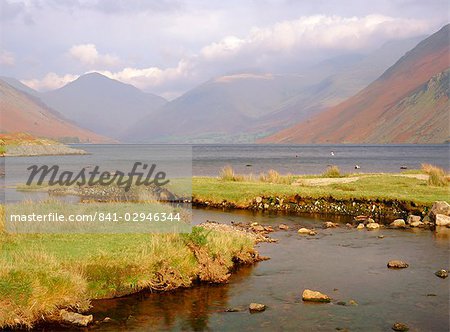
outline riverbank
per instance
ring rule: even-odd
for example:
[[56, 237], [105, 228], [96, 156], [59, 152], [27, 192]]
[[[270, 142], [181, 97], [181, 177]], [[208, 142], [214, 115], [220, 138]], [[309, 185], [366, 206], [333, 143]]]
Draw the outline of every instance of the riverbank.
[[37, 138], [31, 135], [23, 133], [18, 133], [16, 134], [0, 134], [0, 157], [9, 156], [17, 157], [18, 156], [34, 156], [57, 155], [79, 155], [88, 154], [84, 150], [72, 148], [68, 146], [49, 139]]
[[[215, 228], [194, 227], [191, 234], [19, 234], [13, 235], [2, 232], [4, 220], [0, 225], [0, 328], [30, 328], [39, 323], [67, 323], [67, 319], [73, 316], [72, 312], [82, 313], [88, 311], [92, 299], [104, 299], [118, 297], [139, 292], [143, 290], [162, 291], [190, 287], [198, 283], [222, 283], [228, 280], [231, 271], [241, 264], [252, 264], [260, 259], [254, 248], [257, 239], [254, 234], [236, 229], [232, 226]], [[93, 319], [88, 316], [83, 316], [86, 323]]]
[[429, 209], [435, 201], [449, 201], [449, 193], [448, 184], [441, 186], [429, 185], [427, 174], [360, 174], [341, 177], [311, 176], [292, 176], [287, 183], [282, 179], [275, 183], [260, 181], [236, 180], [218, 177], [193, 177], [193, 206], [268, 211], [276, 212], [345, 215], [351, 216], [364, 215], [371, 216], [378, 219], [395, 218], [399, 217], [406, 218], [408, 214], [426, 215]]

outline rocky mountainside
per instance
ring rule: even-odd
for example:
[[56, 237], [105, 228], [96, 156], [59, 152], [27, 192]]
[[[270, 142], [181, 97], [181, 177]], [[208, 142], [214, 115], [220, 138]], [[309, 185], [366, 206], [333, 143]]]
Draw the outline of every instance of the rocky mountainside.
[[364, 89], [349, 99], [309, 119], [259, 141], [269, 143], [442, 143], [448, 139], [449, 112], [448, 91], [448, 76], [450, 43], [449, 38], [449, 24], [439, 31], [422, 41], [387, 70], [376, 80]]

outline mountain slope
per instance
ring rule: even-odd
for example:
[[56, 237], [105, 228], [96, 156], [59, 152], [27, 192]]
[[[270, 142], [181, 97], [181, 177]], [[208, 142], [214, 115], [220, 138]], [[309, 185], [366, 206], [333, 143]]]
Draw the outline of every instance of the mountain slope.
[[116, 138], [132, 124], [138, 119], [151, 114], [167, 102], [164, 98], [148, 93], [143, 92], [131, 85], [125, 84], [115, 80], [110, 79], [98, 73], [90, 73], [83, 76], [59, 89], [41, 94], [41, 98], [45, 103], [76, 123], [83, 127], [104, 135]]
[[0, 80], [0, 95], [1, 99], [0, 116], [0, 131], [5, 132], [25, 132], [40, 137], [45, 137], [57, 139], [72, 140], [75, 138], [82, 142], [103, 143], [112, 142], [112, 140], [84, 129], [78, 127], [74, 124], [60, 117], [58, 113], [48, 107], [37, 98], [16, 89], [4, 81]]
[[[418, 109], [416, 105], [406, 103], [406, 99], [412, 100], [419, 98], [422, 103], [434, 92], [423, 93], [419, 96], [421, 90], [433, 85], [433, 77], [445, 71], [450, 67], [449, 58], [449, 24], [420, 43], [381, 75], [378, 79], [354, 96], [340, 104], [308, 120], [261, 140], [261, 142], [288, 143], [406, 143], [419, 142], [440, 143], [446, 140], [448, 135], [443, 128], [431, 127], [431, 121], [427, 126], [427, 132], [435, 130], [445, 131], [438, 135], [430, 135], [420, 138], [414, 133], [423, 130], [421, 122], [410, 118], [414, 112], [416, 119], [427, 119], [431, 116], [444, 120], [444, 125], [448, 126], [448, 96], [440, 94], [437, 101], [430, 101], [428, 106]], [[395, 124], [391, 123], [392, 119], [396, 119]], [[435, 80], [443, 80], [437, 76]], [[448, 75], [443, 73], [444, 78]]]
[[182, 96], [167, 104], [156, 114], [140, 119], [121, 137], [124, 141], [139, 142], [215, 143], [232, 143], [253, 142], [258, 138], [285, 128], [330, 106], [335, 105], [365, 87], [406, 52], [419, 42], [419, 37], [393, 42], [389, 42], [368, 54], [348, 54], [331, 58], [303, 71], [297, 75], [278, 75], [245, 73], [223, 76], [209, 81], [189, 91]]

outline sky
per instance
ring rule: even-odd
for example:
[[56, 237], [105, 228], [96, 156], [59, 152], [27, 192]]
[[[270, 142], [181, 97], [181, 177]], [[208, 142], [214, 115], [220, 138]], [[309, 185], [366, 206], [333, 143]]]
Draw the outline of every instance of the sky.
[[380, 0], [376, 1], [354, 0], [192, 0], [0, 0], [0, 75], [16, 78], [31, 87], [40, 91], [56, 89], [86, 73], [96, 71], [110, 77], [171, 99], [205, 81], [221, 75], [246, 72], [268, 72], [277, 74], [300, 74], [302, 69], [332, 56], [358, 53], [364, 54], [388, 41], [431, 34], [449, 22], [449, 6], [447, 0]]

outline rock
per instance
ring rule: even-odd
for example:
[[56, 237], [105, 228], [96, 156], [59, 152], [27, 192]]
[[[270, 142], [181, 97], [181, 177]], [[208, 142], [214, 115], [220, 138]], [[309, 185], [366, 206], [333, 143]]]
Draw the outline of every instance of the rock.
[[384, 237], [384, 235], [379, 235], [378, 238], [383, 239]]
[[281, 230], [289, 230], [289, 226], [284, 224], [281, 224], [277, 227]]
[[440, 270], [436, 272], [435, 271], [435, 275], [439, 277], [444, 279], [448, 277], [449, 273], [447, 270], [442, 269]]
[[366, 228], [369, 230], [373, 230], [381, 228], [379, 227], [381, 226], [377, 223], [373, 222], [374, 223], [368, 223], [366, 226]]
[[390, 225], [390, 226], [398, 228], [405, 228], [406, 226], [406, 224], [404, 220], [402, 219], [397, 219], [393, 221]]
[[366, 221], [367, 224], [374, 223], [375, 223], [375, 220], [371, 218], [368, 218]]
[[260, 225], [255, 225], [257, 226], [252, 226], [251, 229], [252, 231], [257, 232], [264, 232], [265, 230], [265, 228], [264, 227]]
[[369, 217], [362, 215], [360, 215], [355, 217], [354, 216], [354, 220], [358, 222], [363, 222], [367, 221], [367, 220]]
[[348, 304], [353, 306], [357, 306], [358, 304], [355, 300], [351, 299], [352, 300], [349, 300]]
[[435, 218], [435, 222], [436, 226], [449, 226], [450, 224], [450, 217], [442, 214], [436, 214]]
[[[407, 219], [406, 223], [412, 225], [414, 223], [421, 222], [421, 217], [416, 215], [409, 215]], [[414, 226], [412, 227], [416, 227], [418, 226]]]
[[346, 302], [342, 301], [340, 301], [335, 304], [345, 306], [346, 304]]
[[310, 290], [308, 289], [303, 290], [302, 299], [304, 301], [317, 302], [321, 302], [328, 303], [331, 301], [330, 297], [317, 291]]
[[70, 312], [64, 309], [60, 311], [60, 317], [61, 321], [65, 323], [69, 323], [74, 325], [86, 327], [87, 326], [91, 323], [93, 322], [93, 315], [84, 315], [77, 313]]
[[351, 228], [353, 228], [353, 225], [350, 223], [346, 223], [346, 227]]
[[112, 321], [113, 320], [109, 317], [105, 317], [102, 321], [103, 323], [107, 323]]
[[410, 226], [413, 227], [424, 227], [425, 224], [423, 222], [419, 221], [414, 221], [410, 223]]
[[274, 232], [274, 230], [271, 226], [267, 226], [263, 228], [265, 229], [264, 230], [267, 232]]
[[393, 324], [392, 329], [392, 330], [397, 331], [408, 331], [409, 329], [409, 328], [406, 324], [398, 322], [397, 322]]
[[255, 201], [257, 202], [255, 203], [259, 203], [258, 204], [262, 202], [262, 197], [258, 197], [260, 196], [256, 197]]
[[249, 310], [251, 313], [256, 312], [261, 312], [265, 311], [266, 307], [264, 304], [255, 303], [251, 303], [249, 306]]
[[392, 260], [388, 262], [387, 267], [389, 268], [393, 268], [398, 269], [407, 268], [409, 265], [406, 263], [400, 260]]
[[308, 234], [312, 231], [310, 229], [304, 228], [300, 228], [298, 231], [299, 234]]
[[224, 311], [226, 312], [238, 312], [242, 311], [242, 309], [237, 307], [232, 307], [234, 308], [229, 308]]
[[355, 228], [360, 229], [364, 229], [365, 227], [366, 226], [362, 223], [361, 223]]
[[450, 204], [445, 201], [437, 201], [435, 202], [434, 202], [431, 209], [430, 210], [429, 216], [431, 220], [431, 221], [435, 221], [436, 217], [436, 215], [441, 214], [441, 215], [450, 216]]
[[308, 235], [313, 236], [317, 235], [317, 232], [313, 230], [311, 230], [308, 234]]
[[256, 222], [251, 223], [250, 226], [254, 227], [252, 226], [257, 226], [260, 224]]
[[331, 222], [332, 221], [328, 221], [323, 224], [323, 228], [334, 228], [339, 227], [339, 224]]

